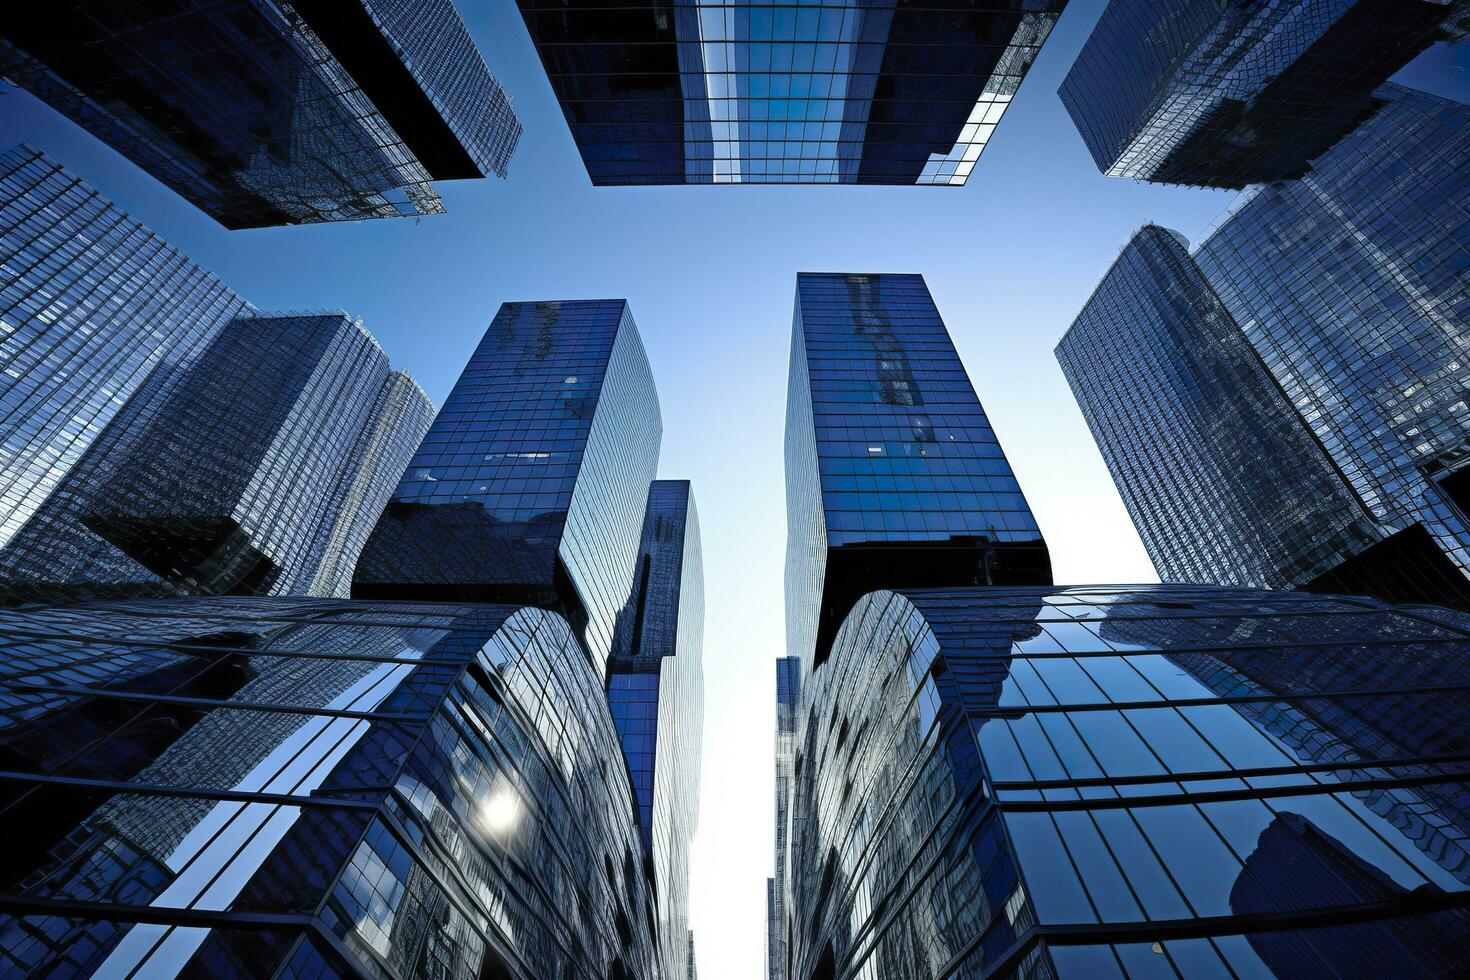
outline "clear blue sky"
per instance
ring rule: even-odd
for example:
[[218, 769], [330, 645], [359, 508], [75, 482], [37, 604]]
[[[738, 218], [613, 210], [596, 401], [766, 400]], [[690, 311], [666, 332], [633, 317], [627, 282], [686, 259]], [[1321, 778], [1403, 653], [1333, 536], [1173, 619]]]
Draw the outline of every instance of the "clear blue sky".
[[[512, 0], [458, 0], [488, 64], [512, 96], [526, 130], [508, 179], [438, 184], [449, 213], [437, 217], [228, 232], [23, 91], [0, 94], [0, 143], [31, 142], [49, 153], [265, 310], [339, 308], [362, 316], [397, 366], [409, 368], [439, 404], [502, 301], [626, 296], [639, 325], [659, 387], [665, 424], [661, 476], [692, 479], [703, 525], [706, 584], [706, 719], [702, 824], [694, 855], [693, 918], [701, 976], [709, 980], [761, 977], [765, 879], [771, 863], [773, 659], [783, 653], [783, 415], [795, 275], [800, 270], [923, 273], [1051, 546], [1058, 582], [1151, 581], [1154, 575], [1051, 354], [1053, 346], [1133, 230], [1150, 219], [1197, 239], [1232, 197], [1229, 193], [1150, 186], [1100, 177], [1061, 107], [1055, 90], [1102, 8], [1102, 0], [1074, 0], [964, 188], [774, 187], [592, 188]], [[1467, 89], [1464, 52], [1428, 54], [1409, 81], [1427, 87]]]

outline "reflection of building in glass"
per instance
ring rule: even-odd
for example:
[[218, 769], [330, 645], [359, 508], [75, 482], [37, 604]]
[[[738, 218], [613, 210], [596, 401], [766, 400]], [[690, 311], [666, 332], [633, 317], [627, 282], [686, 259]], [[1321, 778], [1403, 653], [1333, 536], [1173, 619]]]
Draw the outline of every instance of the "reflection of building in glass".
[[440, 212], [443, 208], [429, 180], [504, 175], [521, 130], [506, 94], [490, 74], [450, 0], [186, 0], [161, 6], [137, 0], [101, 4], [47, 4], [0, 24], [0, 74], [44, 100], [231, 229]]
[[698, 824], [703, 712], [702, 642], [704, 607], [702, 560], [697, 513], [689, 481], [662, 480], [651, 483], [630, 599], [618, 616], [612, 654], [607, 663], [606, 690], [610, 711], [627, 763], [637, 804], [640, 833], [656, 887], [661, 973], [671, 977], [685, 976], [692, 967], [692, 937], [688, 927], [689, 847]]
[[1470, 927], [1470, 835], [1465, 740], [1470, 718], [1462, 689], [1470, 680], [1470, 633], [1457, 620], [1365, 600], [1192, 586], [980, 588], [872, 593], [858, 601], [806, 689], [793, 809], [791, 975], [817, 977], [996, 975], [1087, 977], [1127, 974], [1298, 976], [1310, 962], [1400, 964], [1410, 975], [1462, 976], [1470, 967], [1460, 936]]
[[1351, 591], [1358, 578], [1378, 568], [1441, 567], [1454, 584], [1432, 600], [1465, 602], [1470, 563], [1470, 398], [1470, 310], [1467, 306], [1464, 250], [1470, 224], [1470, 106], [1394, 85], [1383, 87], [1384, 104], [1351, 135], [1314, 161], [1304, 177], [1248, 190], [1217, 229], [1197, 247], [1195, 257], [1225, 307], [1373, 519], [1395, 532], [1391, 538], [1312, 584], [1327, 591]]
[[1470, 4], [1463, 0], [1288, 0], [1272, 3], [1241, 3], [1230, 0], [1116, 0], [1109, 4], [1058, 92], [1097, 164], [1105, 174], [1163, 182], [1229, 188], [1302, 175], [1309, 163], [1382, 105], [1376, 88], [1438, 40], [1464, 37], [1470, 30]]
[[783, 980], [787, 975], [787, 904], [789, 897], [789, 874], [792, 789], [800, 708], [801, 661], [799, 657], [787, 656], [776, 660], [775, 803], [774, 876], [768, 880], [767, 980]]
[[0, 548], [36, 512], [122, 405], [154, 370], [197, 354], [217, 331], [247, 307], [224, 283], [197, 266], [38, 150], [24, 146], [0, 153]]
[[754, 183], [964, 184], [1067, 0], [1001, 0], [980, 5], [950, 0], [912, 4], [842, 0], [816, 5], [763, 2], [731, 6], [706, 0], [674, 5], [604, 7], [519, 0], [520, 9], [594, 184]]
[[653, 977], [656, 969], [652, 894], [637, 866], [638, 832], [618, 751], [598, 678], [565, 621], [544, 610], [498, 606], [219, 598], [77, 605], [14, 613], [0, 630], [0, 740], [7, 758], [3, 876], [0, 970], [7, 973], [94, 972], [141, 975], [378, 975], [464, 978], [524, 976]]
[[655, 475], [662, 428], [656, 390], [637, 329], [625, 300], [505, 303], [446, 400], [364, 549], [352, 583], [355, 597], [456, 599], [537, 604], [561, 611], [584, 638], [598, 665], [604, 664], [612, 643], [615, 619], [629, 597], [649, 485]]
[[223, 328], [204, 352], [183, 365], [156, 372], [112, 420], [64, 481], [0, 554], [0, 580], [9, 599], [139, 596], [178, 594], [304, 594], [313, 587], [330, 546], [347, 569], [426, 427], [430, 404], [414, 383], [401, 377], [390, 385], [387, 358], [359, 322], [339, 314], [240, 317]]
[[1049, 584], [1050, 564], [1042, 537], [921, 275], [799, 274], [794, 319], [785, 444], [788, 524], [786, 583], [788, 654], [802, 657], [808, 672], [823, 661], [834, 634], [854, 601], [875, 588], [991, 584]]

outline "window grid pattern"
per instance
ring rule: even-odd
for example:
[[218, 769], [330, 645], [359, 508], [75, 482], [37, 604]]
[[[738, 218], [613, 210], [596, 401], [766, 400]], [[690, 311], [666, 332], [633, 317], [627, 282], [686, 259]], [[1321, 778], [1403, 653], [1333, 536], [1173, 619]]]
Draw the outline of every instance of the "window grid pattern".
[[340, 314], [252, 316], [230, 322], [197, 359], [155, 376], [122, 409], [50, 499], [0, 553], [0, 577], [7, 598], [25, 600], [201, 594], [306, 594], [326, 556], [328, 533], [338, 517], [359, 459], [353, 454], [369, 427], [389, 369], [385, 355], [359, 322]]
[[[1458, 975], [1467, 968], [1463, 945], [1445, 939], [1470, 926], [1470, 775], [1458, 750], [1469, 718], [1460, 688], [1470, 675], [1465, 617], [1334, 597], [1190, 586], [1097, 587], [1059, 589], [1005, 588], [872, 593], [855, 606], [805, 697], [793, 827], [793, 965], [802, 977], [824, 962], [835, 977], [1056, 976], [1300, 976], [1329, 963], [1357, 962], [1366, 974]], [[1266, 919], [1286, 928], [1259, 932]]]
[[1470, 162], [1470, 107], [1391, 84], [1380, 89], [1386, 103], [1351, 136], [1313, 163], [1312, 172], [1297, 181], [1267, 185], [1249, 192], [1195, 252], [1198, 263], [1255, 350], [1375, 519], [1393, 528], [1421, 524], [1462, 575], [1470, 571], [1470, 536], [1464, 515], [1438, 483], [1470, 460]]
[[450, 0], [355, 0], [344, 7], [312, 0], [185, 0], [164, 12], [141, 0], [125, 0], [102, 9], [57, 7], [7, 24], [0, 36], [0, 71], [119, 151], [230, 229], [442, 212], [431, 178], [503, 175], [521, 130], [507, 97], [484, 64]]
[[803, 0], [793, 4], [702, 1], [665, 8], [640, 2], [606, 7], [580, 7], [519, 0], [520, 9], [594, 185], [696, 183], [964, 184], [1066, 1], [968, 3], [937, 0], [921, 5], [830, 0]]
[[1436, 41], [1463, 38], [1470, 30], [1470, 3], [1465, 0], [1296, 0], [1267, 4], [1238, 4], [1209, 0], [1134, 0], [1109, 4], [1058, 92], [1100, 170], [1105, 174], [1160, 182], [1239, 189], [1254, 183], [1301, 176], [1311, 160], [1347, 134], [1381, 102], [1374, 90]]
[[[498, 606], [219, 598], [83, 604], [17, 611], [0, 632], [0, 728], [19, 776], [3, 819], [8, 835], [26, 842], [0, 891], [60, 902], [53, 915], [4, 916], [0, 953], [5, 972], [109, 971], [156, 975], [180, 969], [205, 975], [394, 976], [472, 980], [482, 976], [654, 977], [653, 895], [633, 863], [639, 846], [628, 786], [599, 682], [566, 622], [544, 610]], [[83, 903], [200, 912], [197, 921], [143, 925], [90, 911]], [[255, 914], [259, 928], [238, 928], [241, 913]]]
[[1277, 385], [1174, 232], [1150, 224], [1133, 236], [1057, 347], [1057, 357], [1157, 570], [1164, 580], [1271, 588], [1297, 588], [1386, 535], [1365, 511]]
[[40, 151], [22, 145], [0, 154], [0, 547], [9, 541], [52, 493], [114, 415], [154, 370], [196, 356], [221, 327], [246, 309], [246, 304], [218, 279], [197, 266]]
[[788, 912], [791, 895], [790, 834], [792, 823], [791, 803], [794, 781], [800, 707], [801, 662], [799, 657], [790, 656], [776, 659], [775, 801], [774, 876], [768, 880], [767, 980], [784, 980], [788, 975]]

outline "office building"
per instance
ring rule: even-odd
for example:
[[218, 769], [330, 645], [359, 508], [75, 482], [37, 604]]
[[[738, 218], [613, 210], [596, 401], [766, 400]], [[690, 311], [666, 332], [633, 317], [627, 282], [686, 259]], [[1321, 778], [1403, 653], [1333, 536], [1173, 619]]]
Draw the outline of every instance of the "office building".
[[662, 429], [657, 393], [636, 326], [625, 300], [506, 303], [501, 308], [418, 449], [362, 553], [353, 581], [352, 596], [500, 602], [541, 605], [561, 612], [583, 639], [601, 671], [611, 650], [616, 619], [631, 593], [649, 487], [655, 476]]
[[702, 655], [704, 596], [698, 517], [689, 481], [659, 480], [650, 485], [632, 593], [618, 617], [606, 677], [607, 699], [632, 782], [644, 855], [655, 885], [661, 974], [672, 977], [687, 976], [692, 968], [692, 934], [688, 927], [689, 847], [698, 826], [703, 714]]
[[9, 975], [579, 977], [655, 977], [653, 897], [639, 866], [640, 843], [626, 776], [598, 677], [565, 620], [545, 610], [525, 607], [229, 597], [86, 603], [14, 612], [0, 626], [0, 721], [8, 756], [0, 824], [8, 842], [0, 887], [0, 971]]
[[920, 980], [950, 976], [1303, 976], [1329, 968], [1357, 975], [1462, 976], [1470, 967], [1461, 937], [1470, 924], [1470, 775], [1458, 749], [1470, 720], [1461, 687], [1470, 677], [1470, 619], [1424, 607], [1393, 607], [1375, 600], [1192, 586], [880, 590], [859, 600], [808, 687], [793, 808], [801, 815], [792, 840], [792, 977], [900, 976]]
[[836, 2], [819, 5], [764, 2], [726, 6], [704, 1], [670, 6], [638, 2], [607, 7], [519, 0], [520, 10], [594, 185], [749, 183], [932, 184], [963, 185], [1059, 16], [1066, 0], [932, 0], [923, 4]]
[[767, 980], [783, 980], [787, 975], [787, 952], [789, 945], [787, 934], [787, 905], [789, 898], [790, 849], [789, 845], [792, 823], [791, 802], [801, 705], [800, 693], [801, 662], [799, 657], [790, 656], [776, 659], [775, 799], [774, 876], [768, 880]]
[[1233, 0], [1115, 0], [1107, 6], [1058, 93], [1099, 168], [1104, 174], [1166, 183], [1240, 189], [1250, 184], [1302, 176], [1309, 163], [1383, 106], [1377, 88], [1435, 42], [1464, 38], [1470, 31], [1470, 3], [1465, 0], [1285, 0], [1273, 3], [1240, 3]]
[[878, 588], [989, 584], [1049, 584], [1050, 564], [1045, 544], [921, 275], [802, 273], [798, 278], [789, 379], [785, 450], [788, 541], [786, 573], [787, 653], [802, 658], [806, 674], [822, 663], [838, 627], [857, 598]]
[[0, 76], [36, 95], [227, 227], [232, 229], [441, 212], [444, 208], [430, 181], [504, 175], [521, 130], [508, 98], [488, 70], [450, 0], [187, 0], [162, 6], [135, 0], [100, 5], [71, 1], [36, 6], [0, 25]]
[[51, 495], [111, 419], [152, 373], [198, 354], [223, 326], [248, 308], [221, 280], [200, 268], [38, 149], [21, 146], [0, 153], [0, 548], [10, 541]]
[[[71, 473], [0, 554], [0, 589], [10, 601], [210, 594], [307, 594], [328, 556], [350, 567], [353, 543], [367, 536], [362, 522], [375, 520], [427, 423], [428, 401], [410, 381], [411, 418], [384, 400], [403, 396], [386, 389], [388, 358], [359, 322], [341, 313], [239, 317], [223, 328], [204, 352], [185, 364], [155, 372], [101, 433]], [[377, 458], [364, 457], [369, 442]]]

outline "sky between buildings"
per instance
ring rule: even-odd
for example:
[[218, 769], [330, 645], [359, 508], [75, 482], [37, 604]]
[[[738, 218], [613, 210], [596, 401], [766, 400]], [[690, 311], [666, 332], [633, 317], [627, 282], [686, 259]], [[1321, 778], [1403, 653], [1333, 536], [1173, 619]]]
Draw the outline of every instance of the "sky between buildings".
[[[1229, 192], [1151, 186], [1099, 176], [1055, 91], [1101, 11], [1104, 0], [1073, 0], [965, 187], [775, 186], [592, 188], [513, 0], [456, 0], [486, 60], [513, 100], [526, 130], [505, 181], [438, 182], [448, 215], [228, 232], [134, 166], [21, 90], [0, 93], [0, 146], [25, 141], [40, 147], [266, 311], [341, 308], [362, 317], [397, 367], [407, 367], [440, 405], [502, 301], [626, 297], [631, 303], [659, 388], [665, 428], [659, 476], [692, 479], [702, 524], [706, 584], [704, 789], [700, 832], [693, 850], [692, 923], [703, 980], [762, 977], [766, 880], [771, 861], [774, 659], [784, 653], [784, 406], [796, 272], [922, 272], [1049, 544], [1058, 583], [1142, 583], [1156, 578], [1052, 355], [1053, 347], [1134, 229], [1150, 220], [1200, 239], [1233, 195]], [[1399, 79], [1470, 101], [1470, 56], [1465, 45], [1428, 52]]]

